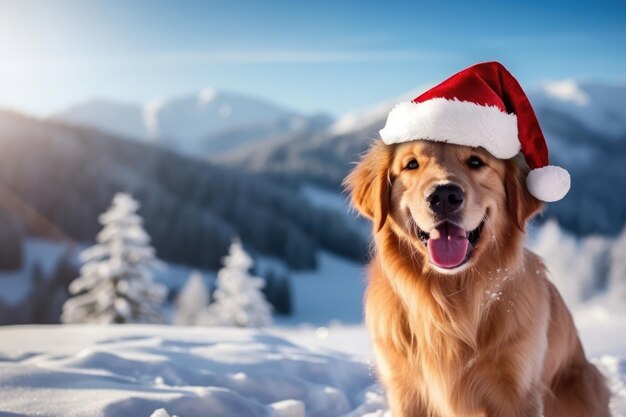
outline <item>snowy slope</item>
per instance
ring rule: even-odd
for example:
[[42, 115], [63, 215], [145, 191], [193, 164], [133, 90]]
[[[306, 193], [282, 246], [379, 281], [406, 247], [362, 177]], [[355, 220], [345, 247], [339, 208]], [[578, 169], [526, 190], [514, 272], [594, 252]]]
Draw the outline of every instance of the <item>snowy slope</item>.
[[[347, 351], [370, 349], [363, 327], [347, 328], [349, 336], [331, 351], [324, 348], [325, 333], [319, 330], [281, 328], [259, 331], [221, 328], [193, 328], [125, 325], [105, 327], [71, 326], [21, 326], [0, 328], [0, 416], [125, 417], [149, 417], [154, 410], [162, 408], [181, 417], [381, 417], [386, 407], [382, 389], [377, 385], [371, 360], [338, 352], [337, 348]], [[616, 316], [599, 305], [585, 314], [581, 333], [589, 354], [609, 380], [614, 395], [612, 402], [614, 417], [626, 417], [626, 342], [621, 336], [626, 328], [624, 315]], [[343, 327], [335, 326], [326, 331], [343, 333]], [[289, 337], [289, 341], [275, 334]]]
[[181, 417], [322, 417], [361, 416], [384, 407], [384, 401], [368, 365], [360, 360], [338, 353], [332, 355], [298, 346], [265, 332], [218, 328], [182, 328], [155, 326], [84, 327], [74, 326], [52, 327], [26, 326], [0, 329], [0, 337], [3, 341], [0, 356], [0, 416], [36, 416], [91, 417], [95, 416], [128, 417], [148, 417], [155, 409], [162, 408]]

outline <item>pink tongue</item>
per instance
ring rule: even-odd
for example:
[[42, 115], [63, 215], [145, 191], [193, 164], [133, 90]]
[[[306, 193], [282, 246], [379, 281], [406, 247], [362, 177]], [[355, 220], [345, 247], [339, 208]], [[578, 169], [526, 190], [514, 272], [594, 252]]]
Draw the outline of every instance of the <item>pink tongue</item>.
[[430, 254], [431, 261], [436, 265], [443, 268], [453, 268], [461, 264], [466, 257], [469, 243], [465, 231], [456, 225], [446, 222], [431, 231], [427, 246]]

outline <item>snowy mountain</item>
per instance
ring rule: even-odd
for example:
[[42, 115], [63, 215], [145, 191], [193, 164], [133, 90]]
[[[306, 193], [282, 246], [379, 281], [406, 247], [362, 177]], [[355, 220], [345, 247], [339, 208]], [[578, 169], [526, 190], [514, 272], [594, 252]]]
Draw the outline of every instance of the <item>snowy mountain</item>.
[[[611, 86], [588, 83], [580, 84], [568, 81], [547, 84], [529, 94], [547, 139], [553, 161], [567, 168], [572, 175], [572, 190], [566, 199], [548, 206], [547, 216], [556, 216], [567, 229], [579, 234], [601, 233], [616, 235], [626, 221], [626, 199], [614, 190], [626, 188], [626, 109], [626, 86]], [[341, 182], [360, 153], [364, 151], [372, 140], [379, 138], [378, 130], [384, 126], [388, 112], [398, 100], [394, 100], [342, 117], [327, 129], [309, 134], [294, 134], [290, 136], [238, 148], [218, 160], [258, 172], [268, 173], [285, 181], [301, 183], [314, 183], [338, 191]], [[405, 97], [414, 97], [425, 88], [420, 88]]]
[[623, 140], [626, 136], [626, 85], [610, 85], [591, 83], [582, 83], [571, 80], [547, 83], [531, 94], [531, 100], [537, 112], [543, 114], [548, 112], [560, 115], [582, 125], [587, 129], [607, 140]]
[[129, 104], [123, 104], [105, 100], [95, 100], [76, 105], [53, 115], [52, 119], [59, 120], [83, 126], [93, 127], [125, 137], [156, 142], [166, 147], [197, 156], [230, 149], [248, 143], [271, 137], [314, 127], [325, 128], [332, 120], [327, 116], [319, 115], [309, 116], [301, 115], [265, 100], [241, 94], [219, 91], [209, 88], [199, 93], [152, 101], [144, 106]]
[[72, 124], [92, 127], [124, 137], [139, 139], [144, 139], [147, 137], [142, 108], [138, 105], [107, 100], [98, 99], [88, 101], [74, 105], [55, 114], [50, 118]]
[[[214, 162], [223, 163], [270, 175], [273, 179], [299, 186], [303, 184], [313, 183], [338, 191], [340, 183], [360, 153], [365, 150], [369, 142], [379, 137], [378, 130], [384, 125], [387, 113], [397, 101], [410, 99], [429, 87], [423, 86], [402, 97], [345, 116], [329, 125], [329, 119], [322, 117], [303, 118], [272, 105], [264, 106], [265, 125], [259, 125], [259, 119], [255, 119], [245, 126], [247, 118], [235, 112], [231, 103], [242, 103], [246, 100], [209, 89], [198, 95], [154, 103], [144, 111], [144, 118], [165, 145], [196, 155], [209, 156]], [[614, 190], [626, 188], [626, 167], [623, 162], [626, 158], [626, 86], [567, 80], [547, 83], [528, 93], [547, 137], [552, 161], [570, 170], [573, 180], [572, 191], [565, 200], [549, 205], [547, 215], [556, 216], [567, 229], [578, 234], [598, 233], [616, 235], [626, 221], [626, 200]], [[166, 136], [178, 130], [188, 138], [208, 127], [202, 124], [205, 116], [216, 128], [199, 139], [186, 140]], [[250, 108], [265, 105], [251, 99]], [[185, 120], [185, 125], [176, 127], [175, 120]]]
[[[579, 82], [572, 80], [565, 80], [545, 83], [535, 90], [530, 90], [528, 94], [535, 110], [541, 119], [548, 119], [557, 114], [564, 118], [569, 118], [571, 123], [581, 125], [586, 129], [608, 140], [620, 140], [626, 138], [626, 85], [612, 85], [588, 82]], [[363, 110], [348, 114], [337, 120], [327, 131], [337, 135], [357, 132], [368, 126], [375, 126], [379, 129], [385, 123], [387, 115], [396, 103], [413, 98], [429, 87], [423, 86], [395, 100], [388, 101]]]
[[144, 120], [149, 137], [187, 152], [191, 152], [197, 149], [199, 141], [216, 134], [237, 128], [248, 128], [252, 126], [262, 126], [273, 123], [278, 120], [297, 116], [294, 113], [266, 101], [252, 97], [237, 94], [222, 92], [212, 89], [206, 89], [196, 95], [189, 95], [163, 100], [157, 100], [150, 103], [144, 108]]

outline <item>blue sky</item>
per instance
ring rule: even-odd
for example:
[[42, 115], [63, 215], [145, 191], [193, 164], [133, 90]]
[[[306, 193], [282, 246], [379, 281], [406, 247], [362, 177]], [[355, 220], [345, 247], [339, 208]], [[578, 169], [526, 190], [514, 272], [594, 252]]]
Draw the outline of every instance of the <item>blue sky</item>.
[[444, 2], [288, 1], [148, 1], [0, 0], [0, 106], [44, 115], [76, 102], [96, 97], [143, 103], [159, 98], [195, 92], [210, 86], [269, 98], [278, 103], [305, 112], [325, 111], [337, 115], [399, 96], [417, 88], [441, 80], [455, 72], [478, 61], [501, 60], [528, 89], [548, 80], [569, 78], [626, 83], [626, 3], [619, 1], [588, 2], [564, 1], [525, 1], [513, 6], [503, 1]]

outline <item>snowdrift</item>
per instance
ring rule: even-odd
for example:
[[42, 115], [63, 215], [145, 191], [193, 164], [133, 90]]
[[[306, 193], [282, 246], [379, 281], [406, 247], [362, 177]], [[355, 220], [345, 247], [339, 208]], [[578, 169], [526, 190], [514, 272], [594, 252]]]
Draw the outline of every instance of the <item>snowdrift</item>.
[[131, 417], [147, 417], [160, 408], [180, 417], [351, 417], [362, 416], [385, 408], [384, 396], [376, 385], [372, 369], [365, 363], [348, 355], [339, 353], [330, 354], [303, 348], [267, 332], [220, 328], [180, 328], [161, 326], [138, 326], [127, 325], [110, 327], [82, 326], [23, 326], [0, 329], [0, 412], [0, 416]]
[[[107, 326], [20, 326], [0, 328], [0, 416], [127, 417], [173, 416], [192, 417], [382, 417], [387, 415], [384, 392], [377, 384], [372, 365], [364, 356], [371, 353], [363, 326], [330, 326], [329, 337], [320, 338], [315, 329], [283, 327], [264, 331], [229, 328], [212, 328], [139, 325]], [[580, 310], [575, 315], [588, 354], [607, 377], [613, 393], [612, 408], [614, 417], [626, 417], [626, 342], [622, 336], [626, 328], [623, 314], [613, 314], [600, 305]], [[308, 343], [308, 349], [295, 343]], [[330, 351], [329, 347], [345, 351]], [[357, 352], [360, 356], [345, 353]]]

